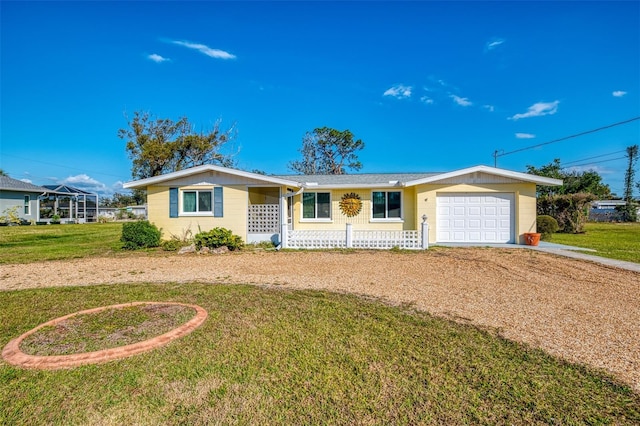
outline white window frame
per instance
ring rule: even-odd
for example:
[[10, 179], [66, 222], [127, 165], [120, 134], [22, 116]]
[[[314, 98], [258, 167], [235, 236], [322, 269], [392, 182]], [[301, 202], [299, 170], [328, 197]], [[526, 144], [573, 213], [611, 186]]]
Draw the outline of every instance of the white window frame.
[[[300, 222], [305, 222], [309, 223], [314, 222], [318, 222], [329, 223], [333, 222], [332, 215], [332, 191], [304, 191], [300, 196]], [[329, 218], [318, 218], [317, 215], [318, 210], [317, 205], [317, 193], [329, 194]], [[304, 218], [304, 195], [312, 193], [315, 194], [315, 218]]]
[[[398, 190], [394, 189], [393, 190], [383, 189], [371, 190], [370, 209], [370, 222], [393, 222], [400, 223], [404, 222], [404, 194], [402, 190]], [[400, 217], [396, 218], [396, 217], [391, 218], [387, 217], [383, 218], [374, 218], [374, 192], [383, 192], [387, 194], [391, 192], [396, 192], [400, 194]], [[388, 216], [388, 196], [385, 195], [385, 216]]]
[[[179, 216], [203, 216], [207, 217], [209, 216], [214, 217], [214, 192], [213, 188], [201, 189], [196, 189], [188, 188], [186, 189], [179, 189]], [[196, 212], [184, 212], [184, 193], [196, 192]], [[199, 194], [202, 193], [211, 193], [211, 211], [199, 211]]]
[[24, 195], [23, 214], [26, 216], [31, 216], [31, 199], [30, 195]]

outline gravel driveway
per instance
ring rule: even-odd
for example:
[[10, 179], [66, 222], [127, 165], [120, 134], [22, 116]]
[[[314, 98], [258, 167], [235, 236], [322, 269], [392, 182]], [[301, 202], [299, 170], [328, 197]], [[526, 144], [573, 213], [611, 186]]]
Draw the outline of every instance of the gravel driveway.
[[583, 363], [608, 371], [640, 392], [640, 273], [618, 269], [584, 261], [558, 257], [550, 254], [528, 250], [477, 248], [439, 248], [417, 253], [369, 252], [248, 252], [219, 255], [155, 255], [133, 254], [125, 256], [46, 262], [23, 265], [0, 265], [0, 290], [131, 282], [181, 282], [246, 283], [304, 289], [318, 289], [372, 296], [394, 304], [410, 304], [421, 310], [462, 322], [495, 329], [506, 338], [526, 343], [573, 362]]

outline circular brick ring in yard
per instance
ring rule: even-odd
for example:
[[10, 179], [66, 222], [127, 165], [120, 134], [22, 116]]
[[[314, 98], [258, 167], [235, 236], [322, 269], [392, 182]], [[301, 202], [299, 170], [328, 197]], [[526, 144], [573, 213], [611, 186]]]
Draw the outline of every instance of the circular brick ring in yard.
[[[82, 365], [100, 363], [127, 357], [151, 350], [167, 344], [172, 341], [190, 333], [204, 322], [209, 314], [201, 307], [196, 305], [168, 302], [133, 302], [129, 303], [101, 307], [77, 312], [43, 323], [9, 342], [2, 351], [2, 356], [6, 362], [18, 367], [50, 370], [74, 367]], [[78, 315], [96, 313], [104, 310], [125, 308], [139, 305], [176, 305], [189, 307], [195, 310], [196, 314], [192, 319], [170, 331], [147, 340], [123, 346], [103, 350], [65, 355], [40, 356], [26, 354], [20, 350], [20, 343], [26, 338], [46, 326], [54, 326], [65, 320]]]

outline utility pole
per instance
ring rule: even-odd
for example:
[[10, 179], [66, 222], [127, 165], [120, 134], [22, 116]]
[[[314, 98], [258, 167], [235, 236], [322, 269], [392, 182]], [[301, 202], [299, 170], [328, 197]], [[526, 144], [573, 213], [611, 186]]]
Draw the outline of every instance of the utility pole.
[[498, 168], [497, 167], [497, 159], [499, 155], [505, 151], [501, 150], [495, 150], [493, 154], [494, 160], [494, 167]]

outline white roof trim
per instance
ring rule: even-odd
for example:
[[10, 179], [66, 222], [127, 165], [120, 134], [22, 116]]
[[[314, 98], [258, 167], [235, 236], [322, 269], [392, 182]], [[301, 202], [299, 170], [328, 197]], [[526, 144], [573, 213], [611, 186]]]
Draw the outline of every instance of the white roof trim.
[[449, 172], [411, 181], [405, 183], [406, 186], [412, 186], [427, 183], [433, 183], [447, 179], [477, 172], [481, 172], [498, 176], [506, 177], [527, 182], [531, 182], [540, 185], [562, 185], [564, 181], [557, 179], [549, 178], [531, 174], [518, 172], [502, 169], [481, 165]]
[[428, 183], [435, 183], [447, 179], [477, 172], [510, 178], [521, 181], [534, 183], [540, 185], [562, 185], [562, 180], [550, 178], [481, 165], [440, 174], [405, 182], [395, 181], [384, 183], [350, 184], [319, 184], [315, 182], [299, 182], [220, 166], [210, 165], [203, 165], [158, 176], [124, 183], [122, 187], [126, 189], [139, 188], [144, 188], [149, 185], [157, 184], [188, 176], [211, 171], [262, 181], [269, 183], [300, 188], [304, 187], [317, 189], [384, 188], [405, 187]]
[[299, 187], [302, 185], [297, 182], [269, 176], [220, 166], [210, 165], [202, 165], [174, 172], [152, 177], [134, 181], [127, 182], [123, 184], [123, 188], [127, 189], [136, 188], [143, 188], [147, 186], [201, 173], [210, 171], [223, 173], [263, 181], [280, 185]]

